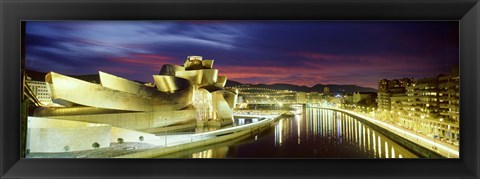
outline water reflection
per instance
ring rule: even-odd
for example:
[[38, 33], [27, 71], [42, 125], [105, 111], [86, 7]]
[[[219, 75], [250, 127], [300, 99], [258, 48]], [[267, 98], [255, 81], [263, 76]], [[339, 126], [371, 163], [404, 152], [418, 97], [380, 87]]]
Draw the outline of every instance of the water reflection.
[[227, 146], [223, 146], [225, 147], [218, 147], [202, 151], [202, 152], [193, 153], [192, 156], [192, 158], [222, 158], [227, 154], [228, 150], [229, 150]]
[[417, 156], [407, 150], [374, 130], [360, 121], [346, 114], [330, 110], [311, 108], [307, 108], [299, 115], [289, 118], [284, 118], [278, 121], [273, 128], [251, 136], [246, 136], [242, 141], [230, 141], [226, 143], [217, 144], [213, 146], [207, 146], [201, 149], [197, 149], [181, 152], [164, 157], [199, 158], [417, 158]]

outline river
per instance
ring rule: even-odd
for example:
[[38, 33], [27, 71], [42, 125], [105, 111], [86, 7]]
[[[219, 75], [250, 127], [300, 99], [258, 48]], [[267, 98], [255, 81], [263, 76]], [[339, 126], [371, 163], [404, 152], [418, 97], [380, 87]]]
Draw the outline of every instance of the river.
[[234, 140], [213, 145], [184, 151], [157, 157], [160, 158], [417, 158], [419, 157], [353, 117], [344, 113], [325, 109], [307, 108], [294, 116], [280, 119], [275, 126], [269, 129], [239, 138]]

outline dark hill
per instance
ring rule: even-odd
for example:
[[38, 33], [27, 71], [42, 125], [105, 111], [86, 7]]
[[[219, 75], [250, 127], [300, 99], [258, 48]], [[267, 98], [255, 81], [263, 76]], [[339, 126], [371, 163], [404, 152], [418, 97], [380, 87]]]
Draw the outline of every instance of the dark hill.
[[[318, 84], [311, 87], [305, 86], [301, 86], [289, 84], [247, 84], [252, 87], [265, 88], [281, 90], [290, 90], [294, 91], [311, 92], [323, 92], [325, 86], [329, 88], [331, 93], [343, 93], [364, 92], [377, 92], [377, 90], [373, 88], [365, 87], [354, 85], [346, 85], [326, 84], [328, 85]], [[228, 80], [226, 86], [235, 86], [242, 85], [244, 84], [234, 81], [232, 81]]]

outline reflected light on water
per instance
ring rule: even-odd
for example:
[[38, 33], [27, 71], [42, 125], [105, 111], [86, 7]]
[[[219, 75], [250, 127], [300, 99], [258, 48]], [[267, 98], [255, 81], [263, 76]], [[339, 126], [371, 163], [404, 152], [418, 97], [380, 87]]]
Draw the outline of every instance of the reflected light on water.
[[370, 151], [370, 131], [368, 127], [367, 130], [367, 135], [368, 147], [368, 151]]
[[381, 139], [379, 135], [378, 137], [378, 150], [379, 154], [378, 152], [380, 159], [382, 156], [382, 152], [381, 143]]
[[362, 126], [362, 132], [363, 144], [362, 142], [364, 151], [366, 151], [366, 147], [367, 149], [366, 144], [366, 138], [365, 131], [366, 133], [365, 128], [365, 126]]
[[211, 150], [208, 150], [192, 154], [192, 158], [212, 158], [213, 153], [213, 149], [209, 149]]
[[374, 153], [375, 158], [377, 153], [376, 145], [376, 141], [375, 138], [376, 140], [375, 132], [372, 131], [373, 139], [372, 138]]
[[303, 115], [295, 115], [295, 120], [297, 124], [296, 123], [297, 127], [297, 144], [300, 144], [300, 123], [302, 116]]
[[389, 158], [389, 155], [388, 144], [389, 143], [385, 142], [385, 154], [386, 158]]
[[392, 156], [391, 154], [392, 158], [396, 158], [395, 155], [395, 151], [393, 147], [391, 149]]
[[[217, 144], [212, 147], [189, 153], [185, 152], [185, 157], [200, 158], [244, 157], [249, 158], [283, 158], [287, 157], [302, 158], [310, 158], [314, 157], [329, 158], [418, 158], [415, 154], [376, 131], [368, 125], [345, 113], [324, 109], [318, 109], [306, 108], [303, 113], [281, 119], [276, 122], [272, 128], [250, 136], [246, 136], [237, 142], [231, 142], [222, 146], [222, 144]], [[208, 127], [200, 130], [209, 131]]]

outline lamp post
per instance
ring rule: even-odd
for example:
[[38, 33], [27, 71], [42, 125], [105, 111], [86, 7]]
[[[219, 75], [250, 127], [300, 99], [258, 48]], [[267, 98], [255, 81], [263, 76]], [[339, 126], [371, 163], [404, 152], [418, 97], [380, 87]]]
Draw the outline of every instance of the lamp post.
[[435, 139], [439, 136], [435, 134], [433, 137], [434, 138], [433, 142], [434, 140], [434, 144], [433, 149], [436, 150], [437, 150]]

